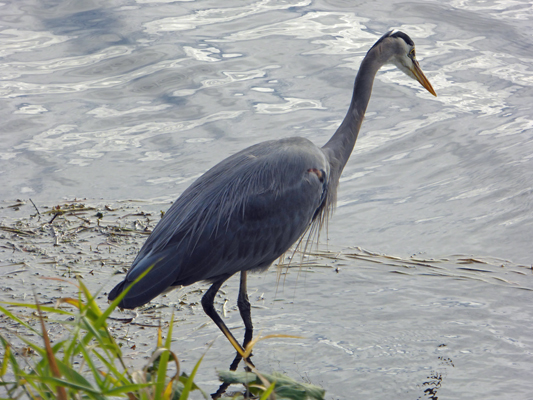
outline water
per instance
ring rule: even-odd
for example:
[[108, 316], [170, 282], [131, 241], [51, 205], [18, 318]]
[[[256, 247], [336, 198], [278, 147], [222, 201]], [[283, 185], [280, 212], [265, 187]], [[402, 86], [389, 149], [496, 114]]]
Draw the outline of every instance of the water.
[[[299, 135], [323, 145], [341, 121], [349, 102], [353, 80], [362, 57], [379, 36], [390, 28], [402, 29], [414, 39], [420, 64], [437, 92], [437, 99], [391, 66], [379, 72], [362, 131], [342, 178], [337, 212], [328, 229], [331, 248], [357, 246], [397, 256], [444, 257], [457, 253], [498, 257], [530, 266], [533, 234], [533, 121], [531, 112], [533, 77], [532, 5], [526, 1], [289, 1], [216, 2], [212, 1], [44, 2], [22, 0], [0, 4], [0, 68], [1, 128], [0, 161], [1, 199], [31, 198], [38, 204], [49, 204], [65, 198], [140, 199], [167, 202], [178, 196], [193, 180], [217, 162], [240, 149], [263, 140]], [[273, 302], [273, 312], [253, 311], [261, 328], [267, 330], [300, 330], [312, 338], [289, 356], [287, 347], [268, 355], [271, 368], [298, 372], [323, 385], [334, 398], [414, 398], [425, 395], [413, 382], [421, 385], [434, 369], [446, 370], [449, 377], [438, 393], [441, 398], [506, 398], [511, 394], [527, 398], [532, 346], [525, 332], [531, 327], [530, 292], [478, 282], [421, 276], [412, 279], [368, 267], [350, 272], [350, 279], [309, 279], [300, 286], [283, 311]], [[269, 282], [262, 291], [274, 298], [271, 277]], [[455, 368], [437, 358], [443, 355], [452, 358]], [[341, 301], [339, 314], [332, 311], [333, 300]], [[293, 366], [300, 357], [306, 360], [306, 368]]]

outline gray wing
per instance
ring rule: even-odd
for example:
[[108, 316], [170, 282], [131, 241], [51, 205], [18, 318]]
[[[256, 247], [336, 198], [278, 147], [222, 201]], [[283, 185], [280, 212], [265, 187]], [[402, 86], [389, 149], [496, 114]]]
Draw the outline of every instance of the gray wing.
[[239, 271], [266, 268], [292, 245], [306, 230], [325, 202], [329, 166], [321, 150], [304, 138], [289, 138], [278, 141], [264, 142], [246, 149], [219, 163], [194, 182], [176, 201], [158, 224], [137, 256], [124, 281], [109, 294], [111, 299], [149, 267], [153, 266], [150, 272], [127, 295], [120, 306], [132, 309], [151, 300], [170, 286], [188, 285], [201, 280], [214, 281], [228, 277]]

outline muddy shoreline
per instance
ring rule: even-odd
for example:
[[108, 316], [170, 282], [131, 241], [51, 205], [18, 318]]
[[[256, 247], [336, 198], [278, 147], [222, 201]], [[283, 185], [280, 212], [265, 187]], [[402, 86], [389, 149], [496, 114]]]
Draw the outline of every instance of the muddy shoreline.
[[[77, 280], [82, 278], [102, 309], [107, 305], [107, 293], [127, 270], [144, 241], [170, 204], [163, 202], [75, 200], [44, 205], [25, 200], [0, 203], [0, 301], [15, 303], [34, 303], [34, 294], [42, 305], [55, 306], [61, 297], [78, 297]], [[508, 289], [530, 292], [533, 288], [531, 267], [496, 258], [461, 254], [435, 258], [410, 257], [404, 258], [376, 253], [356, 247], [340, 249], [320, 244], [320, 251], [302, 259], [299, 254], [265, 273], [251, 275], [250, 292], [256, 334], [280, 333], [298, 335], [303, 327], [310, 342], [298, 342], [293, 350], [291, 340], [261, 344], [267, 347], [256, 350], [267, 369], [282, 370], [290, 364], [265, 350], [278, 351], [282, 358], [295, 351], [295, 359], [309, 347], [325, 343], [321, 336], [313, 337], [312, 329], [316, 329], [315, 320], [322, 324], [345, 325], [335, 317], [336, 310], [327, 304], [327, 293], [334, 288], [343, 292], [342, 283], [353, 278], [357, 281], [356, 291], [376, 279], [382, 280], [394, 273], [396, 284], [403, 285], [411, 281], [430, 282], [435, 278], [444, 278], [448, 283], [466, 281], [481, 287], [492, 286], [506, 294]], [[173, 312], [175, 317], [173, 344], [187, 370], [208, 350], [199, 379], [208, 388], [217, 386], [215, 369], [226, 369], [233, 357], [233, 350], [204, 313], [200, 304], [201, 297], [209, 285], [200, 283], [173, 291], [136, 310], [116, 310], [108, 321], [109, 328], [123, 349], [125, 361], [135, 368], [142, 368], [154, 350], [158, 327], [167, 328]], [[222, 288], [216, 299], [216, 307], [239, 339], [244, 332], [235, 301], [238, 291], [238, 279], [231, 279]], [[23, 335], [31, 340], [40, 339], [2, 313], [0, 320], [3, 333], [12, 343], [19, 356], [28, 356], [26, 347], [16, 335]], [[46, 322], [52, 342], [70, 334], [63, 324], [52, 316]], [[38, 331], [39, 320], [33, 310], [10, 306], [9, 310]], [[299, 320], [301, 312], [313, 314], [312, 320]], [[311, 289], [317, 282], [326, 288], [322, 293]], [[323, 310], [317, 309], [321, 303], [320, 296], [326, 296]], [[373, 298], [363, 308], [375, 309]], [[309, 301], [315, 308], [305, 306]]]

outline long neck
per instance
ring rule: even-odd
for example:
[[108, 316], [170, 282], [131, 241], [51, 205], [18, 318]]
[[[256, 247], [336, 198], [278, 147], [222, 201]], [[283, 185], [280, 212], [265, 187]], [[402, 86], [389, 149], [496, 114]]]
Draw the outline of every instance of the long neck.
[[335, 133], [326, 144], [322, 148], [330, 163], [330, 173], [332, 180], [336, 184], [353, 150], [370, 98], [374, 79], [377, 72], [384, 63], [371, 50], [363, 60], [355, 80], [353, 94], [350, 106], [346, 116], [340, 126]]

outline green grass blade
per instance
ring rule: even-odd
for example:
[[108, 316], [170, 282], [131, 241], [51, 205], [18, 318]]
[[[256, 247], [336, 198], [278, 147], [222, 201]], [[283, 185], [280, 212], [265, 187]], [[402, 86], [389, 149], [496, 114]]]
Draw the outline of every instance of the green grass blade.
[[187, 400], [192, 387], [194, 378], [201, 363], [204, 357], [204, 355], [203, 355], [196, 364], [191, 374], [185, 383], [185, 386], [179, 400]]
[[80, 391], [88, 395], [96, 396], [102, 400], [107, 400], [102, 395], [99, 390], [94, 389], [93, 387], [84, 385], [66, 380], [62, 378], [56, 378], [51, 376], [31, 375], [25, 375], [25, 380], [37, 381], [48, 384], [52, 386], [59, 386], [68, 388], [74, 390]]
[[173, 329], [174, 317], [174, 312], [173, 310], [171, 317], [171, 319], [168, 331], [166, 340], [165, 341], [165, 347], [170, 350], [171, 346]]
[[110, 350], [116, 355], [121, 353], [120, 349], [108, 332], [107, 329], [103, 328], [98, 329], [95, 327], [90, 319], [86, 317], [82, 317], [81, 321], [88, 333], [80, 342], [80, 346], [87, 345], [92, 338], [93, 338], [99, 343], [100, 347], [106, 351], [106, 354]]
[[80, 278], [78, 280], [79, 286], [86, 299], [87, 316], [96, 323], [101, 316], [102, 312], [95, 301], [95, 296], [92, 295], [87, 287]]
[[171, 319], [167, 335], [165, 342], [165, 346], [166, 352], [162, 353], [159, 359], [159, 363], [157, 373], [157, 380], [155, 396], [155, 400], [160, 400], [165, 392], [165, 383], [167, 374], [168, 366], [168, 362], [170, 355], [170, 350], [172, 338], [173, 325], [174, 319], [174, 313], [172, 313]]
[[138, 283], [144, 276], [148, 274], [153, 267], [153, 264], [145, 271], [132, 283], [123, 290], [119, 296], [114, 300], [112, 302], [95, 323], [95, 327], [99, 327], [104, 324], [106, 320], [113, 311], [118, 305], [120, 302], [131, 289], [134, 285]]
[[99, 388], [103, 388], [105, 387], [105, 383], [106, 379], [102, 380], [101, 375], [95, 365], [93, 359], [84, 346], [81, 346], [80, 349], [82, 355], [85, 362], [91, 371], [92, 375], [95, 380], [96, 384]]
[[131, 384], [122, 386], [115, 388], [112, 389], [105, 392], [104, 393], [105, 396], [117, 396], [124, 393], [133, 392], [140, 390], [140, 389], [148, 387], [154, 385], [151, 383], [141, 383], [137, 384]]
[[80, 374], [68, 365], [59, 360], [56, 360], [59, 369], [64, 380], [65, 380], [84, 389], [83, 390], [103, 399], [101, 395], [101, 390], [93, 387], [90, 382], [86, 379]]
[[168, 361], [170, 354], [169, 349], [165, 349], [165, 351], [160, 355], [157, 373], [157, 377], [154, 400], [160, 400], [165, 389], [165, 383], [167, 372], [168, 365]]
[[1, 378], [6, 374], [8, 365], [8, 362], [11, 358], [11, 347], [8, 343], [4, 343], [4, 353], [2, 362], [2, 366], [0, 368], [0, 378]]
[[267, 400], [273, 391], [275, 387], [276, 383], [277, 382], [272, 382], [268, 388], [264, 391], [259, 400]]
[[[40, 306], [41, 311], [46, 311], [46, 312], [59, 314], [72, 316], [74, 315], [72, 312], [55, 308], [53, 307], [44, 306]], [[12, 302], [8, 302], [2, 301], [0, 303], [18, 307], [23, 307], [27, 308], [36, 309], [37, 311], [38, 308], [36, 304], [26, 303]]]
[[91, 352], [107, 367], [108, 371], [112, 373], [114, 376], [114, 378], [121, 382], [122, 382], [123, 385], [129, 384], [130, 382], [125, 376], [124, 374], [120, 373], [113, 363], [111, 362], [105, 357], [99, 353], [95, 350]]
[[38, 331], [23, 321], [8, 310], [5, 308], [0, 306], [0, 311], [13, 320], [27, 328], [27, 329], [40, 336], [41, 336], [41, 332]]
[[79, 337], [80, 339], [80, 333], [81, 329], [79, 316], [76, 316], [75, 321], [74, 328], [71, 333], [70, 337], [70, 341], [69, 345], [65, 347], [63, 359], [65, 363], [72, 362], [74, 357], [78, 353], [74, 352], [80, 342]]

